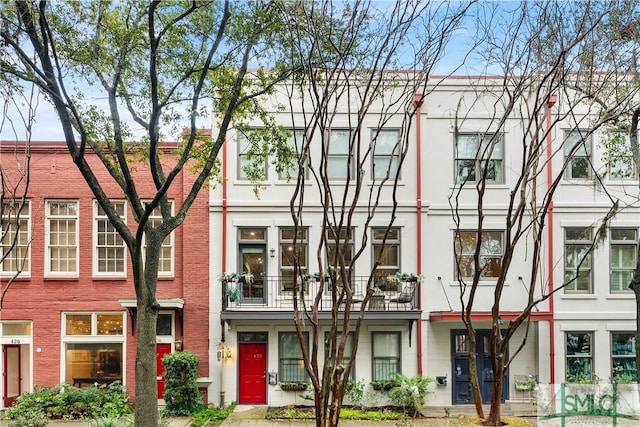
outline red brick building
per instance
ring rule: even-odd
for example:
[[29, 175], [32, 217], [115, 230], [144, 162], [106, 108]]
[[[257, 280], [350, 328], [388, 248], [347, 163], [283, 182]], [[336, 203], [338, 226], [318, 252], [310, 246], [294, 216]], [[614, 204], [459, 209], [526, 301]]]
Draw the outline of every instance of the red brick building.
[[[50, 386], [63, 382], [84, 387], [120, 379], [129, 389], [130, 395], [134, 396], [135, 334], [136, 308], [131, 262], [126, 247], [102, 212], [62, 142], [32, 142], [28, 204], [22, 216], [18, 250], [0, 265], [0, 273], [3, 289], [16, 268], [19, 253], [25, 254], [23, 271], [7, 292], [0, 315], [0, 342], [3, 350], [1, 407], [7, 407], [19, 395], [38, 386]], [[202, 379], [200, 386], [206, 387], [209, 373], [209, 256], [208, 193], [206, 187], [200, 193], [183, 224], [163, 244], [157, 290], [157, 297], [162, 308], [159, 314], [157, 344], [158, 356], [184, 348], [200, 356], [199, 375]], [[134, 230], [137, 226], [122, 191], [93, 154], [88, 153], [87, 158], [108, 196], [116, 201], [127, 224]], [[186, 172], [179, 175], [169, 191], [175, 213], [191, 187], [194, 177]], [[152, 180], [143, 163], [135, 165], [134, 177], [141, 198], [151, 198], [155, 193]], [[5, 173], [15, 173], [16, 141], [0, 141], [0, 160]], [[16, 220], [3, 216], [3, 229]], [[164, 153], [162, 161], [171, 162], [171, 155]], [[0, 250], [8, 252], [6, 238]], [[163, 380], [158, 381], [159, 392], [163, 389]]]

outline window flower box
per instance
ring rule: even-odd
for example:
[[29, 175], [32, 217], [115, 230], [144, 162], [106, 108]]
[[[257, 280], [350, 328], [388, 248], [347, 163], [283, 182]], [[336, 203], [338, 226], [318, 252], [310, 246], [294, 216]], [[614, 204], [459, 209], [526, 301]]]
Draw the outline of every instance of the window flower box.
[[286, 391], [303, 391], [307, 389], [307, 385], [306, 383], [294, 382], [280, 382], [280, 386], [281, 390]]
[[373, 389], [379, 391], [388, 391], [397, 386], [398, 385], [397, 381], [391, 380], [375, 380], [377, 381], [372, 381], [371, 384]]

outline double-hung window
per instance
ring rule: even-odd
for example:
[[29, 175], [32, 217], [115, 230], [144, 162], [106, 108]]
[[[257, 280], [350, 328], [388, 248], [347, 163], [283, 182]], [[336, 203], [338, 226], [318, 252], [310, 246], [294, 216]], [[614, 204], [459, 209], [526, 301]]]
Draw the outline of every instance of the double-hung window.
[[565, 161], [566, 165], [565, 174], [565, 179], [590, 179], [592, 176], [592, 145], [591, 136], [586, 136], [586, 131], [575, 130], [566, 132], [563, 147]]
[[[158, 265], [158, 277], [169, 277], [173, 276], [174, 258], [173, 231], [163, 240], [160, 250]], [[159, 206], [154, 209], [149, 217], [148, 221], [151, 226], [155, 228], [162, 224], [163, 220], [160, 207]], [[146, 237], [143, 243], [143, 249], [146, 253]], [[171, 203], [172, 215], [173, 213], [173, 203]]]
[[243, 180], [259, 180], [264, 181], [267, 177], [267, 160], [261, 161], [262, 156], [256, 142], [252, 141], [244, 135], [240, 135], [238, 138], [238, 179]]
[[[279, 378], [281, 382], [306, 382], [308, 378], [304, 366], [302, 352], [296, 332], [280, 332], [278, 337], [279, 345]], [[308, 333], [303, 332], [304, 346], [308, 349]]]
[[610, 178], [615, 180], [630, 179], [638, 179], [638, 172], [633, 158], [629, 136], [622, 133], [613, 133], [611, 136], [611, 143], [606, 154]]
[[396, 273], [400, 272], [400, 228], [396, 227], [388, 229], [388, 234], [386, 226], [378, 228], [372, 228], [372, 238], [373, 264], [379, 263], [375, 273], [375, 278], [376, 286], [384, 291], [398, 291], [398, 285], [395, 280], [387, 280], [387, 278], [394, 277]]
[[566, 378], [567, 382], [572, 382], [583, 383], [591, 380], [593, 373], [593, 332], [567, 332], [565, 336], [566, 342]]
[[504, 157], [504, 137], [500, 134], [459, 134], [456, 140], [456, 183], [461, 184], [468, 182], [476, 182], [483, 179], [488, 183], [495, 184], [504, 183], [504, 177], [503, 165]]
[[630, 292], [629, 285], [632, 280], [637, 260], [638, 240], [637, 229], [613, 228], [610, 231], [610, 290], [612, 293], [619, 292]]
[[327, 176], [331, 179], [345, 179], [349, 176], [353, 176], [353, 164], [350, 160], [351, 152], [351, 138], [352, 134], [350, 130], [331, 130], [329, 137], [328, 148], [328, 155], [326, 158]]
[[397, 373], [401, 373], [401, 351], [400, 353], [401, 336], [399, 332], [372, 332], [372, 342], [373, 368], [372, 377], [373, 381], [394, 380]]
[[476, 246], [480, 245], [479, 261], [480, 273], [480, 277], [493, 279], [499, 277], [501, 271], [504, 252], [503, 247], [503, 231], [483, 231], [481, 234], [476, 231], [458, 231], [455, 235], [455, 242], [454, 242], [456, 262], [457, 266], [456, 271], [456, 277], [461, 278], [470, 278], [474, 277], [475, 270], [474, 263], [474, 255], [476, 250]]
[[373, 178], [379, 180], [387, 178], [393, 180], [399, 172], [399, 164], [401, 147], [400, 142], [400, 130], [377, 129], [372, 131], [373, 161]]
[[[95, 201], [94, 229], [95, 249], [94, 274], [97, 276], [124, 277], [126, 274], [126, 250], [124, 242], [100, 205]], [[125, 205], [124, 201], [112, 201], [114, 207], [118, 215], [124, 220], [125, 218]]]
[[591, 278], [591, 253], [592, 239], [591, 235], [592, 231], [590, 227], [569, 227], [565, 229], [564, 280], [564, 284], [568, 283], [565, 288], [565, 293], [592, 293]]
[[[280, 266], [281, 290], [286, 291], [293, 291], [293, 283], [300, 283], [302, 276], [308, 274], [308, 229], [301, 227], [283, 227], [279, 229], [280, 247]], [[294, 271], [297, 264], [298, 271]]]
[[304, 151], [306, 145], [305, 134], [303, 130], [291, 130], [286, 142], [286, 144], [295, 152], [295, 157], [292, 164], [287, 168], [279, 172], [278, 177], [279, 180], [288, 180], [292, 179], [295, 181], [301, 167], [305, 180], [308, 176], [308, 170], [307, 159], [308, 157]]
[[0, 257], [3, 261], [0, 264], [0, 275], [5, 276], [19, 274], [27, 277], [30, 273], [30, 202], [26, 200], [22, 206], [20, 201], [5, 201], [1, 207], [2, 208], [0, 220]]
[[350, 275], [350, 265], [352, 260], [354, 248], [353, 234], [353, 230], [346, 227], [334, 227], [325, 229], [327, 256], [327, 263], [330, 268], [335, 268], [336, 274], [340, 275], [339, 269], [342, 261], [343, 262], [346, 270], [346, 274]]
[[613, 381], [624, 383], [628, 383], [633, 381], [637, 381], [638, 376], [636, 362], [636, 349], [635, 351], [636, 336], [635, 332], [612, 332], [611, 337], [612, 342], [611, 349], [611, 358], [612, 366], [611, 377]]
[[46, 203], [46, 216], [48, 231], [46, 235], [46, 273], [48, 277], [78, 276], [79, 253], [78, 248], [78, 201], [68, 200], [48, 200]]
[[[353, 350], [353, 342], [354, 332], [349, 332], [346, 337], [343, 356], [342, 363], [343, 364], [345, 371], [351, 359], [351, 355]], [[337, 332], [336, 341], [336, 354], [337, 354], [343, 335]], [[355, 379], [355, 372], [356, 366], [354, 362], [349, 377], [351, 379]], [[325, 344], [329, 341], [330, 337], [328, 331], [325, 335]], [[330, 363], [334, 362], [333, 358]]]

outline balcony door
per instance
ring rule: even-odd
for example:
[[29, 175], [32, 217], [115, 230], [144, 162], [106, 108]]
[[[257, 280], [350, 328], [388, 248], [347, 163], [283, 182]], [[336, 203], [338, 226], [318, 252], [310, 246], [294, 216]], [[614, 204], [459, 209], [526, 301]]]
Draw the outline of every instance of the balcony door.
[[242, 282], [242, 304], [263, 304], [266, 300], [265, 286], [266, 270], [266, 246], [263, 244], [240, 244], [240, 260], [241, 264], [239, 270], [243, 274], [253, 278]]

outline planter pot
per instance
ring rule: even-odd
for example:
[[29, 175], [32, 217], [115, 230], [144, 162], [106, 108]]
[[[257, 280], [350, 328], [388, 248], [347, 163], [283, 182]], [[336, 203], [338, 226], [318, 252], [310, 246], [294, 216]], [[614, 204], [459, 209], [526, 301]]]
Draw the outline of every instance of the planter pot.
[[397, 385], [393, 382], [389, 381], [389, 382], [378, 383], [373, 383], [371, 384], [373, 389], [379, 391], [388, 391]]

